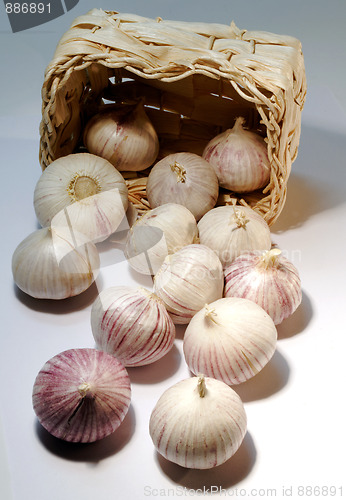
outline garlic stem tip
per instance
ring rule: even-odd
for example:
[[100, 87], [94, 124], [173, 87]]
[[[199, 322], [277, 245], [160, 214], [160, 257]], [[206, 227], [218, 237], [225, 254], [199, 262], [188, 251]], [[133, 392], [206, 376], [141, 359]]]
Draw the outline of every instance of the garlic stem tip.
[[203, 374], [200, 374], [198, 380], [198, 384], [197, 384], [199, 395], [202, 398], [204, 398], [206, 394], [206, 389], [205, 378]]
[[277, 265], [278, 261], [277, 259], [281, 254], [282, 253], [280, 249], [276, 248], [272, 248], [264, 253], [260, 258], [259, 263], [259, 267], [263, 267], [264, 269], [268, 269]]
[[84, 398], [85, 398], [89, 392], [90, 392], [91, 388], [90, 384], [86, 382], [83, 382], [78, 388], [78, 390], [83, 399]]
[[175, 173], [177, 178], [177, 182], [185, 183], [186, 181], [186, 171], [183, 166], [176, 161], [175, 160], [174, 164], [171, 164], [171, 171]]

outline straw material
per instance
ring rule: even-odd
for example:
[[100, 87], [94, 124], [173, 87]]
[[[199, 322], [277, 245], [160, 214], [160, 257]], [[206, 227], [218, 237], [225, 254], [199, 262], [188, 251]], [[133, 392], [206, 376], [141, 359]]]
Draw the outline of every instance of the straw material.
[[[86, 122], [102, 103], [144, 98], [147, 113], [157, 131], [160, 141], [159, 158], [176, 151], [188, 151], [201, 154], [209, 139], [233, 125], [237, 116], [245, 117], [245, 126], [263, 135], [267, 143], [271, 172], [270, 183], [260, 192], [239, 195], [221, 189], [218, 204], [235, 202], [251, 206], [270, 224], [276, 220], [285, 203], [287, 183], [292, 163], [296, 158], [300, 135], [301, 114], [306, 96], [306, 85], [304, 63], [300, 42], [296, 38], [266, 32], [239, 30], [232, 21], [231, 25], [155, 20], [134, 15], [93, 9], [85, 15], [77, 18], [59, 42], [52, 60], [46, 70], [42, 93], [42, 119], [40, 127], [40, 161], [43, 169], [56, 159], [82, 149], [82, 132]], [[140, 213], [150, 208], [145, 193], [147, 171], [138, 173], [124, 173], [129, 189], [129, 199], [134, 202]]]

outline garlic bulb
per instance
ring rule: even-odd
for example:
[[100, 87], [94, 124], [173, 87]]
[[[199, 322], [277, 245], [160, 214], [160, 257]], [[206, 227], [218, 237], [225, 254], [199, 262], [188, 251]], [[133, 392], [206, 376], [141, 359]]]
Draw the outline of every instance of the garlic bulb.
[[114, 432], [121, 424], [127, 413], [131, 399], [131, 392], [130, 379], [124, 366], [116, 359], [106, 353], [92, 349], [70, 349], [59, 354], [47, 361], [37, 376], [34, 384], [32, 397], [34, 410], [42, 426], [50, 433], [56, 437], [65, 441], [87, 443], [99, 440]]
[[91, 322], [92, 332], [98, 348], [116, 357], [127, 367], [147, 365], [162, 358], [173, 346], [175, 335], [175, 327], [161, 300], [149, 291], [141, 287], [135, 288], [124, 286], [119, 286], [106, 289], [101, 292], [91, 308]]
[[215, 301], [223, 296], [224, 280], [222, 264], [216, 254], [212, 250], [205, 246], [200, 244], [192, 244], [182, 248], [172, 255], [167, 256], [163, 264], [154, 278], [154, 291], [163, 301], [175, 324], [185, 324], [189, 322], [193, 315], [201, 309], [205, 303]]
[[183, 467], [197, 469], [210, 469], [227, 461], [239, 448], [245, 435], [247, 426], [247, 419], [243, 404], [237, 393], [226, 384], [218, 380], [201, 375], [197, 377], [193, 377], [180, 381], [165, 391], [159, 399], [151, 414], [149, 425], [150, 436], [158, 452], [170, 461], [178, 464]]
[[198, 224], [200, 243], [210, 247], [218, 256], [222, 263], [224, 268], [228, 266], [238, 256], [244, 252], [255, 250], [269, 250], [271, 247], [271, 236], [269, 226], [259, 214], [247, 207], [236, 207], [229, 205], [217, 207], [211, 210], [202, 217]]
[[14, 281], [20, 289], [32, 297], [48, 299], [62, 299], [80, 294], [93, 283], [100, 266], [99, 255], [95, 245], [87, 240], [83, 235], [70, 234], [65, 228], [56, 229], [52, 228], [42, 228], [32, 233], [19, 244], [13, 254], [12, 261], [12, 270]]
[[124, 178], [108, 161], [88, 153], [76, 153], [58, 159], [51, 163], [43, 172], [36, 185], [34, 196], [34, 206], [37, 218], [42, 226], [72, 227], [73, 231], [85, 234], [91, 241], [96, 242], [104, 240], [117, 229], [125, 214], [128, 204], [128, 191]]
[[130, 229], [126, 241], [124, 253], [131, 267], [141, 274], [154, 275], [158, 270], [162, 264], [166, 256], [175, 252], [184, 246], [198, 241], [198, 232], [196, 220], [190, 211], [182, 205], [171, 203], [160, 206], [147, 212], [138, 219]]
[[222, 133], [215, 137], [208, 143], [203, 152], [203, 156], [214, 168], [218, 178], [220, 186], [239, 193], [243, 192], [252, 191], [263, 187], [269, 182], [270, 176], [270, 166], [267, 154], [267, 147], [265, 141], [259, 134], [243, 129], [244, 118], [240, 117], [236, 121], [234, 127]]
[[114, 165], [120, 171], [138, 171], [143, 170], [151, 165], [156, 159], [159, 149], [159, 141], [155, 130], [146, 113], [142, 101], [134, 105], [116, 105], [112, 107], [106, 107], [105, 110], [94, 116], [87, 124], [84, 133], [84, 143], [89, 152], [104, 158]]
[[149, 174], [147, 182], [146, 192], [150, 206], [154, 208], [163, 204], [173, 202], [183, 205], [190, 210], [197, 220], [198, 220], [209, 210], [215, 206], [218, 196], [219, 187], [217, 177], [213, 169], [210, 164], [197, 154], [189, 153], [175, 153], [167, 156], [154, 165]]
[[242, 383], [255, 375], [268, 363], [275, 351], [277, 339], [277, 332], [273, 321], [267, 313], [258, 305], [254, 302], [243, 298], [228, 298], [220, 299], [206, 306], [193, 317], [186, 329], [183, 344], [184, 355], [189, 368], [194, 374], [203, 373], [208, 376], [213, 377], [230, 385]]
[[251, 252], [242, 255], [235, 259], [225, 271], [225, 297], [241, 297], [249, 299], [255, 302], [263, 308], [270, 316], [273, 320], [275, 324], [279, 324], [296, 310], [302, 299], [301, 283], [298, 272], [294, 265], [286, 258], [282, 255], [281, 250], [275, 248], [264, 252]]

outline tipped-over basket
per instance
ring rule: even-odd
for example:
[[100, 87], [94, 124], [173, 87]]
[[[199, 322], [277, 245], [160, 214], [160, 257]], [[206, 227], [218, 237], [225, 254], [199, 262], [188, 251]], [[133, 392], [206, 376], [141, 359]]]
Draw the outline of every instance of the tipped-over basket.
[[[287, 183], [292, 163], [296, 158], [300, 135], [301, 114], [306, 94], [306, 84], [304, 62], [299, 39], [266, 32], [239, 30], [232, 21], [231, 25], [156, 20], [132, 15], [93, 9], [85, 15], [77, 18], [60, 40], [53, 58], [46, 70], [42, 93], [42, 121], [40, 127], [40, 161], [43, 169], [59, 157], [82, 150], [82, 133], [86, 123], [102, 104], [143, 98], [147, 113], [157, 132], [160, 142], [159, 158], [176, 151], [187, 151], [201, 154], [208, 140], [233, 125], [237, 116], [245, 117], [245, 126], [262, 134], [267, 143], [271, 172], [270, 183], [262, 191], [239, 195], [221, 189], [218, 204], [233, 203], [248, 204], [270, 224], [277, 219], [285, 203]], [[129, 188], [129, 197], [141, 212], [150, 208], [145, 195], [146, 172], [124, 174]]]

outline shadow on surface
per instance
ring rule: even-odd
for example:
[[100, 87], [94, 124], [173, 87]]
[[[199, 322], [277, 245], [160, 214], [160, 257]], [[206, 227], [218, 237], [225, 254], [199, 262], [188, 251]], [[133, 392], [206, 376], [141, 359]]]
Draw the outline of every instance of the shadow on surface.
[[256, 450], [251, 435], [247, 432], [243, 441], [237, 452], [228, 460], [223, 464], [211, 469], [204, 470], [188, 469], [169, 461], [156, 452], [156, 460], [165, 475], [173, 481], [186, 488], [195, 490], [204, 488], [207, 489], [216, 485], [222, 489], [226, 489], [235, 485], [245, 478], [250, 472], [253, 467], [256, 460]]
[[96, 299], [102, 287], [102, 281], [99, 277], [87, 290], [76, 296], [58, 300], [50, 299], [39, 299], [31, 297], [22, 291], [14, 284], [14, 292], [17, 299], [28, 308], [39, 312], [55, 314], [67, 314], [75, 311], [84, 309], [92, 304]]
[[247, 381], [240, 384], [232, 386], [232, 387], [239, 395], [243, 402], [249, 402], [267, 398], [283, 389], [288, 382], [290, 370], [286, 360], [277, 349], [272, 358], [262, 370], [256, 375]]
[[119, 452], [130, 440], [135, 431], [135, 413], [131, 404], [129, 410], [125, 418], [119, 427], [110, 435], [101, 440], [91, 443], [72, 443], [64, 441], [53, 436], [45, 430], [38, 420], [35, 421], [35, 426], [36, 434], [43, 445], [49, 452], [59, 457], [73, 461], [79, 461], [96, 463]]
[[345, 203], [344, 188], [346, 184], [346, 170], [342, 163], [345, 156], [345, 136], [331, 131], [319, 129], [303, 125], [297, 159], [293, 164], [287, 187], [287, 199], [281, 214], [271, 228], [272, 233], [279, 233], [300, 226], [312, 216], [319, 213]]
[[127, 370], [130, 377], [131, 383], [145, 384], [158, 383], [174, 375], [177, 371], [181, 363], [181, 357], [179, 351], [174, 344], [172, 348], [163, 358], [149, 365], [134, 367], [127, 367]]

